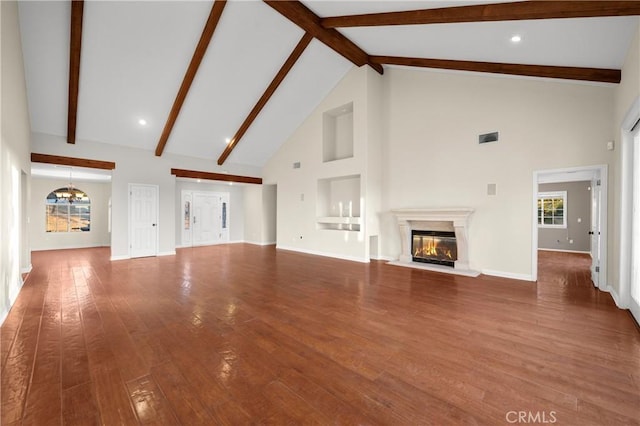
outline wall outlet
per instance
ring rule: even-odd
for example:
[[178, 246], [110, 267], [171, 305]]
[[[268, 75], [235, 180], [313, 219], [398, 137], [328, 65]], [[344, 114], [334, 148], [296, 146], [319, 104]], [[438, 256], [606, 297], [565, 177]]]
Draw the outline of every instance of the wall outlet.
[[569, 244], [573, 244], [574, 240], [573, 242], [573, 239], [570, 239], [569, 242]]

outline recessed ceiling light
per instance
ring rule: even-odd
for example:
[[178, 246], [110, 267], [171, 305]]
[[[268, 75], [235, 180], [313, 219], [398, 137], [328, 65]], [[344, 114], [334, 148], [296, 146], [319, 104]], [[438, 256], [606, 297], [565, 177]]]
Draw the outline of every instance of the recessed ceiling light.
[[510, 40], [511, 40], [512, 43], [519, 43], [522, 39], [520, 35], [516, 35], [512, 36]]
[[141, 126], [143, 126], [147, 125], [147, 121], [144, 119], [139, 119], [138, 122]]

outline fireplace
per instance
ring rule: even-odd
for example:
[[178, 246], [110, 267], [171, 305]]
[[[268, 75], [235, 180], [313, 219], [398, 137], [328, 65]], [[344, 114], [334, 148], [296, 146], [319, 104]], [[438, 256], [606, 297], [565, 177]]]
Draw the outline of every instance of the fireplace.
[[456, 207], [452, 208], [395, 209], [391, 211], [397, 219], [401, 252], [397, 260], [389, 262], [394, 265], [476, 277], [481, 273], [471, 269], [469, 263], [469, 253], [468, 234], [469, 218], [473, 212], [473, 208]]
[[415, 262], [427, 263], [454, 267], [457, 257], [457, 246], [455, 232], [422, 230], [412, 230], [411, 236], [412, 244], [412, 260]]

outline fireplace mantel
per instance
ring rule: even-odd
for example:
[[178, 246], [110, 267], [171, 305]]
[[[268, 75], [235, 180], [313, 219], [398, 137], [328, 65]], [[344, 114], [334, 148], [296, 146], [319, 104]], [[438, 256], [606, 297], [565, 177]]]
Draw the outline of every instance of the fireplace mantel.
[[[478, 276], [479, 272], [470, 270], [469, 266], [468, 245], [468, 232], [469, 218], [475, 210], [471, 208], [425, 208], [421, 209], [395, 209], [391, 211], [396, 217], [400, 234], [402, 251], [397, 261], [389, 262], [392, 264], [449, 273], [471, 276]], [[427, 265], [413, 261], [411, 250], [411, 230], [432, 230], [435, 226], [440, 228], [444, 226], [455, 232], [458, 249], [458, 257], [453, 268], [437, 265]]]

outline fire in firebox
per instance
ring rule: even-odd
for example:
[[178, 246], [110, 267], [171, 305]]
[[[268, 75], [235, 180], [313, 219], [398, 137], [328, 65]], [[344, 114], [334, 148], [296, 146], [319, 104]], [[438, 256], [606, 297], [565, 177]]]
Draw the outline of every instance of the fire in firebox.
[[436, 264], [454, 267], [454, 261], [457, 260], [457, 248], [455, 232], [433, 231], [412, 230], [412, 254], [413, 260], [419, 262]]

